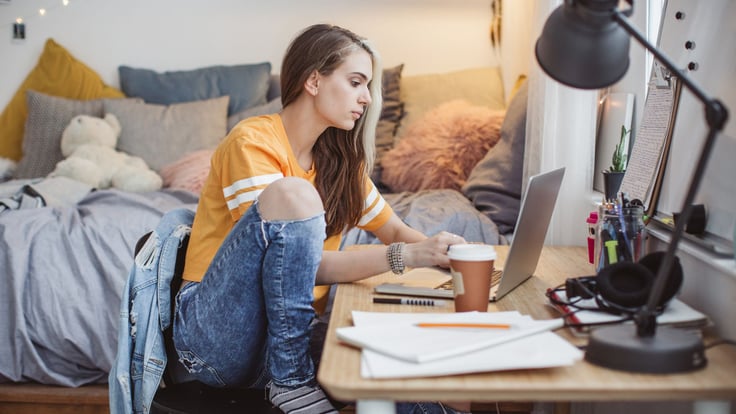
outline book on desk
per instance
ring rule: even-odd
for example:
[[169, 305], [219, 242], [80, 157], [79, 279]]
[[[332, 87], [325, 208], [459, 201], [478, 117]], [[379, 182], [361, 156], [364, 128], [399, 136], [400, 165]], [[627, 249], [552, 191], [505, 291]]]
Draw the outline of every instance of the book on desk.
[[[565, 318], [569, 326], [573, 327], [577, 333], [588, 333], [592, 327], [603, 324], [610, 324], [618, 322], [625, 323], [633, 323], [633, 320], [625, 315], [611, 313], [600, 309], [595, 298], [575, 300], [573, 307], [568, 303], [564, 289], [547, 292], [551, 303]], [[710, 321], [706, 315], [694, 309], [678, 299], [674, 298], [667, 303], [662, 313], [657, 318], [657, 323], [661, 325], [669, 325], [684, 328], [703, 328], [709, 325]]]

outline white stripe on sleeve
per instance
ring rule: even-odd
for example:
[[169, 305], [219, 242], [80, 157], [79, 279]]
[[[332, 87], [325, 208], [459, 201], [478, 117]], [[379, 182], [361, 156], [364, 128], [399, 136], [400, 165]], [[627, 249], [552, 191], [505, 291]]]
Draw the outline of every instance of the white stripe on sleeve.
[[258, 190], [254, 190], [240, 194], [234, 198], [227, 201], [227, 205], [230, 210], [237, 209], [239, 205], [243, 203], [255, 201], [258, 197], [263, 191], [263, 188]]
[[375, 201], [376, 199], [380, 197], [380, 195], [378, 191], [375, 186], [371, 186], [372, 189], [366, 198], [364, 202], [364, 210], [368, 209]]
[[270, 174], [251, 177], [246, 179], [239, 180], [229, 186], [224, 188], [223, 191], [224, 197], [227, 198], [231, 196], [241, 190], [247, 188], [264, 185], [267, 185], [275, 181], [284, 177], [282, 173], [273, 173], [275, 174]]
[[365, 226], [378, 215], [380, 214], [384, 207], [386, 203], [384, 198], [382, 197], [376, 192], [378, 197], [378, 201], [373, 208], [363, 214], [357, 226]]

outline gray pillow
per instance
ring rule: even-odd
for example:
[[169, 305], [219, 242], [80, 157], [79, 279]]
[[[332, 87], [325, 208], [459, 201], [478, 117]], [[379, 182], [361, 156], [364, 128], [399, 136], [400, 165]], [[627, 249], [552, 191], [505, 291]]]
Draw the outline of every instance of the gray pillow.
[[231, 130], [237, 123], [244, 119], [255, 116], [271, 114], [279, 112], [282, 108], [280, 97], [276, 97], [264, 105], [261, 105], [249, 108], [232, 115], [228, 116], [227, 125], [227, 131]]
[[267, 95], [267, 99], [269, 102], [276, 98], [279, 98], [281, 95], [280, 74], [271, 74], [269, 78], [269, 85]]
[[118, 68], [121, 88], [126, 96], [143, 98], [146, 103], [167, 104], [186, 102], [209, 99], [229, 95], [230, 101], [228, 108], [228, 116], [248, 108], [266, 103], [270, 80], [271, 63], [267, 62], [262, 63], [225, 66], [221, 65], [183, 71], [171, 71], [159, 73], [152, 70], [135, 68], [123, 65]]
[[141, 103], [118, 100], [104, 100], [104, 112], [116, 115], [121, 125], [122, 131], [117, 146], [118, 150], [140, 157], [154, 170], [159, 171], [162, 167], [179, 159], [185, 154], [198, 150], [214, 148], [226, 134], [228, 96], [213, 99], [165, 105]]
[[[17, 166], [14, 177], [19, 179], [44, 177], [54, 170], [56, 164], [64, 158], [61, 152], [60, 145], [61, 135], [73, 117], [82, 114], [100, 117], [104, 115], [103, 102], [108, 99], [84, 100], [75, 100], [52, 96], [31, 90], [27, 90], [26, 95], [28, 114], [26, 121], [22, 146], [23, 155]], [[130, 99], [129, 102], [141, 102], [141, 99]]]
[[500, 140], [472, 170], [462, 190], [463, 194], [471, 201], [478, 210], [488, 216], [497, 226], [501, 234], [507, 234], [514, 231], [519, 211], [522, 187], [524, 151], [525, 147], [527, 98], [527, 82], [525, 81], [509, 104], [500, 132], [501, 136]]
[[376, 131], [376, 157], [373, 172], [371, 175], [373, 182], [379, 184], [381, 180], [382, 169], [380, 163], [382, 158], [386, 152], [393, 148], [395, 141], [395, 134], [397, 130], [403, 114], [403, 105], [400, 99], [400, 86], [403, 67], [405, 65], [401, 64], [391, 68], [387, 68], [383, 70], [382, 78], [383, 102], [381, 115], [379, 119]]

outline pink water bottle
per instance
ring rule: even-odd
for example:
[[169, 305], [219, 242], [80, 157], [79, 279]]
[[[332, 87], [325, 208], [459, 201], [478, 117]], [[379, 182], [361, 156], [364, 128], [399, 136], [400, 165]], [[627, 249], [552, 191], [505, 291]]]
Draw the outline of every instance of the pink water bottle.
[[587, 241], [588, 251], [589, 263], [595, 264], [595, 260], [597, 240], [596, 236], [598, 217], [598, 213], [594, 211], [590, 213], [588, 218], [586, 220], [588, 233], [587, 234]]

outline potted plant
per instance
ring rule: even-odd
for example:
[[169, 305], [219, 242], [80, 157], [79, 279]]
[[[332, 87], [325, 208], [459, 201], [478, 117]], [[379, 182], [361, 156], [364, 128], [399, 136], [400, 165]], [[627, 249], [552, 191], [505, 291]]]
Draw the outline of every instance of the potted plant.
[[605, 199], [607, 200], [611, 200], [615, 199], [624, 176], [627, 165], [628, 158], [626, 152], [626, 136], [632, 131], [627, 129], [623, 124], [621, 127], [621, 133], [619, 142], [616, 146], [612, 156], [612, 164], [608, 169], [603, 171]]

